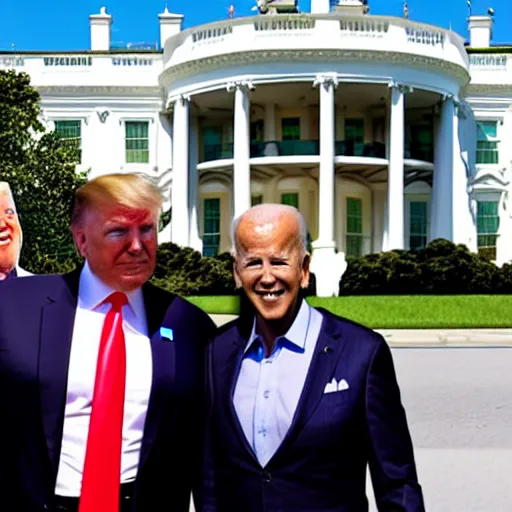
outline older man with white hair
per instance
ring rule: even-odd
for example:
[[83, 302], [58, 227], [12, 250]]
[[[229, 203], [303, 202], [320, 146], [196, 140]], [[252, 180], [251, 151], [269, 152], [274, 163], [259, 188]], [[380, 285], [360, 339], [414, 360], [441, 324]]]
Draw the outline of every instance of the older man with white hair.
[[7, 182], [0, 182], [0, 281], [8, 279], [30, 275], [30, 273], [19, 267], [18, 263], [20, 255], [22, 243], [22, 232], [14, 201], [10, 187]]
[[205, 479], [205, 512], [261, 512], [265, 511], [296, 512], [367, 512], [366, 470], [369, 465], [379, 511], [424, 512], [422, 491], [417, 479], [412, 444], [395, 374], [390, 350], [382, 336], [372, 330], [326, 311], [309, 306], [301, 291], [308, 286], [310, 257], [306, 248], [306, 227], [302, 216], [294, 207], [272, 204], [254, 206], [233, 223], [235, 279], [250, 303], [239, 319], [221, 328], [210, 347], [209, 360], [209, 422]]

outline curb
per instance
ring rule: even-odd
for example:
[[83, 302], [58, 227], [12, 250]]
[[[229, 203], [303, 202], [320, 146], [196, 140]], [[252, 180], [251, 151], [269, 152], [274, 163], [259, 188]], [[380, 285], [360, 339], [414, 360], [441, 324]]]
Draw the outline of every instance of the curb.
[[[388, 344], [392, 347], [414, 347], [418, 348], [427, 347], [446, 347], [450, 348], [465, 347], [512, 347], [512, 329], [374, 329], [384, 337]], [[232, 320], [237, 318], [237, 315], [211, 314], [210, 316], [215, 323], [219, 327]]]

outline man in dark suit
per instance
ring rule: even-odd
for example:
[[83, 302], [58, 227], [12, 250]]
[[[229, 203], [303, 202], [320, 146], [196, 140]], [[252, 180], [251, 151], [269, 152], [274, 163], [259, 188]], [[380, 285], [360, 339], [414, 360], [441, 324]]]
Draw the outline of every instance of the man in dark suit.
[[76, 194], [71, 226], [76, 246], [85, 260], [84, 267], [66, 275], [49, 275], [6, 281], [0, 284], [0, 388], [2, 408], [0, 426], [0, 510], [7, 512], [70, 511], [91, 512], [152, 512], [166, 507], [173, 511], [188, 512], [191, 490], [199, 482], [204, 424], [204, 351], [215, 327], [205, 313], [181, 298], [147, 283], [155, 267], [157, 229], [162, 200], [159, 189], [141, 176], [114, 174], [90, 180]]
[[301, 290], [308, 286], [310, 257], [306, 250], [307, 236], [304, 219], [294, 207], [267, 204], [253, 207], [233, 223], [235, 281], [243, 290], [250, 306], [238, 319], [222, 328], [210, 346], [209, 363], [210, 406], [209, 411], [209, 436], [205, 476], [205, 512], [361, 512], [369, 510], [366, 495], [366, 471], [369, 464], [378, 509], [382, 512], [424, 512], [422, 492], [417, 479], [412, 445], [389, 348], [380, 335], [360, 325], [309, 305], [303, 300]]

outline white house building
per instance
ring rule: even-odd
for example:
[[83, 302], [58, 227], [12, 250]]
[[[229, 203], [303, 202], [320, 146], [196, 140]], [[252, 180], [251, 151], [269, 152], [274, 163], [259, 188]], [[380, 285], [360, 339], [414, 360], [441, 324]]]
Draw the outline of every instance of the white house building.
[[370, 15], [366, 4], [357, 0], [341, 0], [334, 8], [328, 0], [312, 0], [310, 13], [297, 13], [292, 0], [260, 1], [261, 12], [251, 17], [232, 18], [182, 30], [183, 16], [166, 12], [159, 15], [160, 45], [113, 47], [111, 39], [112, 16], [104, 11], [90, 16], [91, 50], [72, 52], [0, 52], [0, 67], [28, 72], [41, 95], [45, 119], [62, 137], [74, 140], [81, 148], [79, 168], [90, 169], [90, 177], [109, 172], [143, 172], [155, 178], [168, 192], [173, 221], [160, 237], [211, 255], [230, 250], [229, 228], [232, 217], [261, 202], [280, 202], [296, 206], [307, 219], [319, 296], [336, 294], [347, 256], [394, 249], [416, 249], [439, 236], [491, 255], [498, 264], [512, 260], [512, 144], [506, 141], [512, 137], [512, 46], [491, 46], [493, 16], [472, 16], [468, 19], [469, 42], [452, 31], [403, 18]]

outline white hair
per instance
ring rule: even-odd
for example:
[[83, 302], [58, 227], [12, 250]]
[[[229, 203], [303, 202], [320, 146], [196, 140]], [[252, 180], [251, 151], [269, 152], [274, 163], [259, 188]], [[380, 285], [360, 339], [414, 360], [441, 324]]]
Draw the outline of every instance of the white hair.
[[8, 198], [14, 209], [15, 209], [15, 204], [11, 189], [9, 183], [4, 181], [0, 181], [0, 195], [2, 195]]
[[277, 222], [282, 215], [291, 214], [295, 217], [299, 226], [300, 249], [306, 253], [308, 250], [308, 234], [306, 222], [303, 216], [296, 207], [288, 205], [273, 203], [265, 203], [252, 207], [238, 217], [234, 218], [231, 224], [232, 256], [238, 255], [237, 230], [240, 222], [245, 216], [250, 215], [253, 219], [265, 222], [273, 221]]

